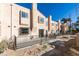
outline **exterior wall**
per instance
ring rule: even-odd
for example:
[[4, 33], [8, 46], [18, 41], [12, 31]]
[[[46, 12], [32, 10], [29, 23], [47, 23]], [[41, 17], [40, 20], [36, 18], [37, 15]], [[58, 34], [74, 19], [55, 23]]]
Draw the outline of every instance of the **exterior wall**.
[[59, 19], [58, 24], [58, 30], [60, 33], [61, 27], [61, 23]]
[[[0, 10], [1, 24], [1, 37], [5, 39], [5, 38], [8, 39], [12, 36], [14, 35], [18, 36], [19, 34], [19, 28], [22, 27], [30, 27], [30, 10], [22, 7], [18, 5], [14, 4], [0, 4]], [[19, 16], [19, 11], [21, 10], [28, 13], [28, 18], [26, 22], [27, 25], [20, 25], [19, 22], [20, 21]], [[22, 18], [22, 20], [23, 20], [23, 19]]]
[[[24, 8], [20, 6], [16, 5], [13, 5], [13, 17], [12, 15], [13, 19], [13, 26], [15, 26], [18, 28], [16, 29], [13, 28], [14, 32], [13, 30], [13, 35], [19, 36], [18, 35], [19, 35], [18, 31], [19, 33], [18, 29], [21, 27], [29, 28], [29, 32], [30, 30], [30, 9]], [[20, 15], [20, 11], [22, 11], [28, 14], [28, 18], [22, 18]], [[15, 34], [16, 32], [17, 34], [17, 35]], [[15, 17], [15, 15], [16, 15], [16, 16]], [[16, 22], [17, 22], [17, 23], [16, 24]], [[17, 25], [18, 25], [19, 26], [17, 26]]]
[[10, 31], [11, 27], [10, 29], [11, 23], [11, 19], [10, 21], [11, 17], [11, 12], [10, 8], [11, 10], [10, 4], [0, 4], [0, 15], [1, 27], [1, 35], [0, 36], [2, 40], [2, 38], [5, 39], [11, 36], [11, 32], [10, 34], [11, 30]]
[[[46, 33], [46, 29], [48, 32], [48, 34], [50, 34], [52, 30], [52, 22], [51, 24], [52, 20], [52, 16], [49, 16], [47, 19], [37, 8], [37, 4], [32, 4], [32, 8], [31, 12], [32, 16], [31, 14], [31, 22], [32, 20], [31, 24], [32, 22], [31, 29], [32, 29], [31, 34], [33, 35], [37, 35], [38, 37], [39, 33], [39, 29], [42, 29], [40, 28], [44, 29], [44, 36]], [[40, 17], [44, 18], [44, 23], [39, 23], [39, 19]], [[46, 22], [48, 22], [48, 26], [46, 26]]]
[[33, 27], [32, 28], [31, 35], [38, 35], [38, 22], [37, 9], [37, 4], [32, 4], [32, 8], [31, 12], [32, 16], [31, 21], [32, 19], [32, 25]]
[[[39, 29], [43, 28], [44, 30], [44, 35], [45, 33], [45, 29], [46, 31], [45, 26], [45, 21], [46, 17], [37, 9], [37, 4], [32, 4], [32, 14], [31, 12], [32, 16], [31, 14], [32, 18], [31, 17], [32, 22], [30, 23], [33, 23], [32, 28], [31, 34], [34, 35], [39, 36]], [[40, 17], [44, 18], [44, 23], [39, 23], [39, 19]]]
[[[38, 18], [38, 32], [39, 30], [39, 29], [43, 29], [44, 31], [44, 36], [46, 31], [45, 27], [46, 25], [44, 24], [46, 24], [45, 20], [46, 22], [46, 17], [41, 13], [38, 11], [38, 17], [41, 18], [39, 17], [44, 18], [44, 23], [40, 23]], [[39, 35], [39, 32], [38, 33]]]
[[48, 29], [48, 19], [47, 17], [45, 23], [47, 23], [47, 24], [44, 25], [46, 25], [45, 28], [48, 32]]
[[52, 20], [52, 16], [49, 16], [48, 19], [48, 34], [50, 34], [52, 30], [52, 22], [51, 24]]
[[[4, 39], [8, 39], [12, 36], [14, 35], [19, 36], [19, 28], [22, 28], [20, 27], [25, 28], [29, 28], [29, 34], [28, 35], [32, 34], [31, 35], [39, 36], [39, 29], [42, 29], [40, 28], [44, 29], [44, 36], [46, 33], [46, 29], [48, 32], [48, 34], [50, 34], [52, 30], [52, 29], [57, 30], [57, 26], [53, 26], [55, 27], [53, 29], [52, 22], [52, 18], [50, 15], [47, 19], [37, 8], [37, 4], [32, 4], [32, 10], [25, 8], [15, 4], [0, 4], [0, 19], [1, 17], [0, 21], [1, 25], [0, 23], [1, 27], [0, 26], [1, 30], [0, 33], [1, 31], [0, 36], [0, 37]], [[28, 18], [22, 18], [20, 14], [20, 11], [22, 11], [28, 14]], [[39, 17], [40, 17], [44, 18], [44, 23], [39, 23]], [[46, 27], [46, 22], [48, 22], [48, 24]]]
[[58, 25], [57, 27], [58, 23], [59, 22], [52, 21], [52, 33], [56, 33], [57, 29], [58, 31]]

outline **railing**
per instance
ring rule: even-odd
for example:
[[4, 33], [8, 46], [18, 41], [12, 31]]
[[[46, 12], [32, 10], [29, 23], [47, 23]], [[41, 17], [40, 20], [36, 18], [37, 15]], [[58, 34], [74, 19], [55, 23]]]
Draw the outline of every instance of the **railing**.
[[25, 46], [29, 45], [38, 44], [36, 43], [42, 44], [48, 42], [49, 39], [52, 39], [52, 36], [51, 38], [49, 37], [40, 37], [36, 35], [32, 35], [34, 36], [30, 35], [26, 36], [28, 35], [22, 35], [20, 36], [19, 36], [15, 38], [13, 38], [13, 39], [10, 43], [14, 50], [15, 49], [16, 49], [17, 46], [19, 45], [19, 46], [24, 44], [24, 46], [27, 45]]

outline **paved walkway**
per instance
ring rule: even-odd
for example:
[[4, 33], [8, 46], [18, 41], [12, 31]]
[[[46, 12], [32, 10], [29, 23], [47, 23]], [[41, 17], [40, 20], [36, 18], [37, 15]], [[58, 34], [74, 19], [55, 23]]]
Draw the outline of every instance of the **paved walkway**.
[[46, 53], [42, 54], [42, 56], [64, 56], [63, 52], [55, 48], [56, 49], [53, 49], [49, 51]]
[[20, 48], [31, 46], [35, 44], [39, 44], [38, 43], [40, 44], [48, 42], [47, 43], [53, 42], [58, 40], [56, 39], [51, 39], [41, 38], [39, 39], [30, 41], [22, 43], [17, 44], [17, 49]]
[[[70, 39], [70, 35], [63, 35], [69, 38], [67, 39], [60, 39], [56, 38], [56, 39], [51, 38], [53, 39], [46, 38], [48, 39], [44, 38], [40, 38], [33, 40], [27, 41], [26, 43], [26, 41], [22, 43], [17, 44], [17, 48], [21, 48], [34, 45], [34, 44], [38, 44], [39, 42], [39, 44], [43, 43], [47, 43], [45, 42], [49, 43], [54, 42], [59, 40], [60, 41], [69, 41]], [[60, 35], [60, 37], [61, 37], [61, 36]]]

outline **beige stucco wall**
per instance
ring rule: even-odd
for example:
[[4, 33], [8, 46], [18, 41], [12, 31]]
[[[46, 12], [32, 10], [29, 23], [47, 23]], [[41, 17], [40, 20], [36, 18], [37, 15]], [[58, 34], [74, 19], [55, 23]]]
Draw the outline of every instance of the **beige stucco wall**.
[[[48, 26], [45, 26], [45, 28], [48, 32]], [[46, 18], [45, 23], [48, 22], [48, 18]]]
[[61, 28], [61, 22], [62, 21], [58, 20], [58, 29], [60, 32]]
[[[17, 32], [17, 36], [19, 34], [18, 31], [18, 30], [20, 27], [24, 27], [29, 28], [30, 31], [30, 9], [24, 8], [18, 5], [13, 4], [13, 26], [16, 26], [17, 28], [18, 29], [13, 28], [14, 31], [12, 32], [14, 32], [13, 35]], [[20, 26], [19, 22], [20, 18], [19, 20], [19, 11], [22, 11], [28, 14], [28, 18], [22, 18], [21, 16], [21, 22], [22, 24]], [[15, 15], [16, 15], [16, 16], [15, 17]], [[16, 22], [17, 22], [17, 23], [16, 24]], [[17, 27], [17, 25], [18, 25], [18, 26]]]
[[[14, 4], [12, 4], [12, 15], [11, 12], [11, 4], [0, 4], [0, 14], [1, 28], [1, 36], [0, 37], [4, 39], [7, 39], [11, 37], [11, 14], [12, 16], [12, 35], [20, 36], [19, 35], [19, 29], [20, 27], [24, 27], [29, 28], [29, 31], [32, 36], [33, 35], [39, 35], [39, 29], [42, 25], [44, 28], [44, 35], [46, 32], [47, 29], [48, 31], [48, 26], [46, 26], [46, 22], [48, 22], [48, 18], [45, 17], [37, 8], [37, 4], [32, 4], [32, 11], [31, 9], [32, 13], [32, 15], [33, 19], [32, 17], [33, 21], [33, 30], [30, 32], [30, 9], [25, 8], [21, 6]], [[19, 20], [19, 12], [22, 11], [28, 13], [28, 18], [24, 19], [25, 18], [21, 18], [23, 24], [20, 25], [19, 22], [20, 18]], [[39, 23], [38, 22], [38, 16], [41, 17], [45, 18], [44, 19], [44, 23], [43, 24]], [[51, 24], [52, 20], [52, 16], [50, 16], [50, 29], [48, 33], [49, 35], [51, 33], [52, 29], [52, 22]], [[27, 25], [22, 25], [25, 24]]]
[[37, 8], [37, 4], [33, 3], [35, 4], [32, 4], [32, 14], [33, 24], [33, 28], [31, 32], [31, 35], [38, 35], [38, 19]]
[[[7, 39], [5, 38], [10, 37], [10, 28], [7, 26], [11, 26], [10, 21], [11, 17], [10, 15], [11, 15], [10, 9], [12, 8], [8, 5], [10, 4], [0, 4], [0, 14], [1, 26], [1, 36], [0, 36], [2, 40], [2, 38]], [[10, 17], [9, 17], [9, 16], [10, 16]]]
[[[46, 27], [45, 29], [46, 21], [45, 23], [46, 19], [46, 18], [37, 8], [37, 4], [33, 3], [35, 4], [32, 4], [32, 8], [33, 20], [33, 26], [32, 35], [39, 35], [39, 30], [41, 26], [44, 27], [44, 35], [45, 33]], [[38, 23], [39, 21], [38, 22], [38, 17], [40, 17], [44, 18], [44, 23]]]
[[57, 27], [58, 22], [52, 21], [53, 24], [52, 27], [53, 32], [56, 33], [56, 30], [58, 30], [58, 25]]
[[48, 30], [48, 34], [50, 34], [52, 30], [52, 16], [51, 15], [49, 16], [50, 24], [49, 22], [50, 26], [50, 30]]
[[[12, 35], [14, 35], [18, 36], [19, 32], [19, 30], [18, 32], [19, 27], [30, 27], [30, 10], [26, 8], [24, 8], [18, 5], [14, 4], [12, 4]], [[11, 4], [0, 4], [0, 16], [1, 20], [0, 18], [1, 24], [1, 36], [0, 37], [6, 39], [10, 38], [11, 36]], [[19, 11], [21, 10], [28, 13], [28, 18], [26, 22], [27, 25], [28, 23], [28, 26], [23, 25], [19, 25]]]
[[[42, 27], [44, 28], [44, 36], [46, 31], [46, 30], [45, 26], [46, 28], [46, 18], [42, 13], [38, 11], [38, 16], [44, 18], [44, 23], [39, 23], [38, 26], [38, 32], [41, 26]], [[38, 33], [39, 35], [39, 32]]]

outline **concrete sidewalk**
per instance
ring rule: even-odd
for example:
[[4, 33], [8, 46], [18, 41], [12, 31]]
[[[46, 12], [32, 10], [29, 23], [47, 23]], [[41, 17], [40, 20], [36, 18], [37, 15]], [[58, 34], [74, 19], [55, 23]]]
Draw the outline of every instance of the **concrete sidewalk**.
[[17, 48], [21, 48], [31, 46], [35, 44], [39, 44], [46, 43], [51, 43], [57, 41], [69, 41], [70, 40], [70, 36], [66, 36], [69, 38], [67, 39], [63, 39], [57, 38], [55, 39], [51, 38], [53, 39], [47, 38], [47, 40], [44, 36], [44, 38], [40, 38], [33, 40], [27, 41], [26, 43], [26, 41], [22, 43], [17, 44]]
[[53, 42], [58, 40], [56, 39], [52, 39], [40, 38], [40, 39], [29, 41], [22, 43], [17, 44], [17, 49], [26, 47], [31, 46], [35, 44], [37, 44], [48, 43]]

